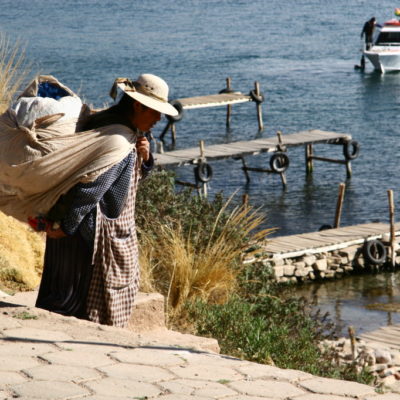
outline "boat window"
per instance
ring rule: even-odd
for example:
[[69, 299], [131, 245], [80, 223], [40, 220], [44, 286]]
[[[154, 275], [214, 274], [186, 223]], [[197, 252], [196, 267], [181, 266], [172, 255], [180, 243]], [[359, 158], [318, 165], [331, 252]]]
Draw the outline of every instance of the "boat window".
[[375, 44], [380, 45], [384, 45], [391, 44], [400, 45], [400, 32], [380, 32], [380, 33], [375, 43]]

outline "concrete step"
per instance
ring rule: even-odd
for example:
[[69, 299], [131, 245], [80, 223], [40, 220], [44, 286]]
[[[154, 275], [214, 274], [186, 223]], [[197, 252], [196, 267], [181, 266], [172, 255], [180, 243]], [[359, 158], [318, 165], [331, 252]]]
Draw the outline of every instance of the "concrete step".
[[[12, 296], [0, 291], [0, 306], [2, 310], [10, 315], [17, 315], [25, 311], [40, 317], [38, 321], [35, 320], [29, 321], [34, 327], [39, 321], [42, 328], [45, 320], [49, 323], [48, 329], [52, 329], [59, 323], [66, 324], [71, 331], [72, 336], [80, 333], [75, 331], [78, 324], [80, 331], [84, 325], [91, 329], [98, 330], [102, 332], [112, 332], [116, 335], [123, 336], [127, 334], [130, 339], [139, 338], [153, 345], [167, 345], [171, 346], [192, 348], [201, 351], [208, 351], [216, 353], [220, 352], [218, 341], [212, 338], [199, 337], [194, 335], [185, 334], [167, 329], [165, 321], [164, 298], [160, 293], [139, 293], [136, 299], [134, 308], [131, 319], [127, 328], [118, 328], [98, 324], [87, 321], [79, 320], [73, 317], [65, 317], [58, 314], [35, 308], [35, 304], [37, 296], [37, 291], [32, 291], [28, 292], [19, 292]], [[66, 328], [64, 325], [63, 332]]]
[[[134, 307], [131, 318], [129, 322], [128, 329], [137, 332], [142, 332], [166, 327], [165, 320], [165, 306], [164, 297], [158, 293], [145, 293], [139, 292], [136, 297]], [[38, 292], [39, 291], [36, 290], [32, 291], [15, 293], [14, 295], [8, 295], [4, 292], [0, 292], [0, 299], [2, 298], [8, 302], [17, 305], [22, 305], [34, 308]]]

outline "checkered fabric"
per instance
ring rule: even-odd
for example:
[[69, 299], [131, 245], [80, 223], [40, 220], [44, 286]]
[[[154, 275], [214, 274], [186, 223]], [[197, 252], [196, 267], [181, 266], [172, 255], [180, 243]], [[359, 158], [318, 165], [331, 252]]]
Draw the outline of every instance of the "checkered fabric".
[[88, 295], [86, 309], [89, 320], [103, 324], [123, 327], [128, 324], [132, 311], [134, 299], [139, 287], [138, 245], [134, 217], [136, 192], [140, 173], [141, 160], [139, 156], [133, 169], [131, 185], [122, 213], [116, 218], [110, 218], [106, 216], [98, 204], [97, 209], [95, 243], [93, 258], [94, 269]]

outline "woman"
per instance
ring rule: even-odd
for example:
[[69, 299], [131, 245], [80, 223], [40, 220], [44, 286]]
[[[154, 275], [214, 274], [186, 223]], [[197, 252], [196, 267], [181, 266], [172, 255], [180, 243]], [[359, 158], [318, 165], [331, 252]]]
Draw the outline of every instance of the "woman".
[[129, 128], [136, 137], [136, 149], [121, 161], [99, 176], [94, 182], [77, 184], [61, 198], [48, 214], [49, 219], [59, 223], [50, 225], [46, 230], [47, 236], [44, 269], [36, 306], [65, 315], [70, 315], [113, 326], [126, 326], [129, 321], [135, 296], [139, 287], [138, 249], [134, 218], [135, 196], [139, 179], [153, 167], [153, 159], [149, 150], [149, 143], [143, 134], [149, 131], [160, 119], [162, 113], [174, 116], [178, 114], [177, 110], [168, 103], [168, 85], [159, 77], [149, 74], [143, 74], [134, 82], [127, 79], [117, 79], [110, 94], [115, 98], [118, 88], [122, 90], [122, 97], [117, 104], [105, 110], [89, 116], [81, 122], [80, 131], [93, 130], [107, 125], [121, 124]]

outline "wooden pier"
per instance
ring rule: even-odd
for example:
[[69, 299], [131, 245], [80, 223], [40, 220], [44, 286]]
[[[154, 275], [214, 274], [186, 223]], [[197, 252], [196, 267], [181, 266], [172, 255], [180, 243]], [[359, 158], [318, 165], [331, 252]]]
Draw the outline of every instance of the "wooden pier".
[[259, 131], [264, 130], [262, 115], [262, 109], [261, 105], [264, 101], [264, 97], [260, 90], [259, 82], [255, 82], [254, 87], [247, 95], [239, 91], [236, 91], [231, 88], [231, 78], [226, 78], [226, 88], [222, 89], [219, 93], [208, 95], [174, 99], [171, 103], [178, 111], [178, 116], [166, 116], [168, 121], [159, 138], [163, 141], [166, 133], [170, 130], [171, 132], [172, 143], [176, 144], [176, 123], [182, 120], [185, 110], [190, 110], [202, 108], [227, 106], [226, 122], [226, 126], [229, 127], [232, 110], [232, 105], [242, 103], [255, 102], [256, 106]]
[[[352, 140], [351, 134], [319, 130], [308, 130], [284, 135], [278, 132], [276, 137], [263, 138], [246, 141], [242, 141], [206, 146], [202, 144], [197, 148], [190, 148], [172, 151], [154, 155], [156, 164], [162, 167], [174, 166], [191, 165], [199, 166], [201, 164], [203, 169], [207, 165], [208, 174], [212, 168], [205, 163], [208, 161], [218, 160], [230, 158], [242, 160], [242, 168], [246, 176], [248, 182], [250, 178], [248, 171], [272, 173], [280, 174], [283, 185], [286, 185], [285, 171], [289, 166], [289, 158], [287, 154], [287, 149], [291, 147], [300, 146], [305, 146], [305, 153], [306, 169], [307, 173], [311, 173], [313, 169], [313, 161], [316, 160], [341, 164], [346, 165], [347, 177], [351, 178], [351, 160], [355, 159], [358, 155], [358, 143]], [[343, 145], [343, 149], [344, 159], [333, 159], [315, 156], [313, 145], [324, 144]], [[246, 164], [245, 157], [263, 153], [275, 153], [271, 156], [269, 164], [270, 168], [263, 169], [250, 167]], [[201, 183], [206, 183], [210, 179], [206, 178], [204, 182], [200, 179]]]
[[[400, 350], [400, 324], [396, 324], [392, 325], [386, 326], [370, 332], [363, 333], [357, 336], [358, 337], [363, 340], [370, 343], [372, 342], [381, 347], [388, 347], [393, 349]], [[399, 303], [398, 308], [397, 312], [400, 312], [400, 305]]]
[[[390, 233], [390, 224], [380, 223], [368, 223], [357, 225], [337, 228], [302, 234], [278, 237], [269, 239], [263, 250], [273, 258], [279, 259], [299, 257], [303, 255], [322, 253], [345, 248], [355, 245], [360, 245], [367, 241], [372, 240], [381, 239], [382, 235]], [[395, 225], [395, 235], [400, 237], [400, 222]]]

